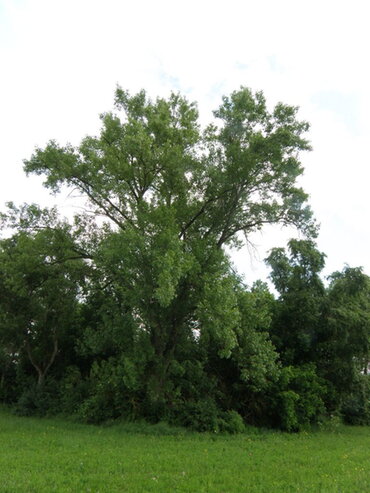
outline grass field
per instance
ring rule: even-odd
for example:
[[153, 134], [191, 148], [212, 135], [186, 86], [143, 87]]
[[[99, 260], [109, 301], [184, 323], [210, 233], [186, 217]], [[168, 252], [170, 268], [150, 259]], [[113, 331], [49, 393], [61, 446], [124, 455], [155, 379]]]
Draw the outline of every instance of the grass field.
[[15, 417], [2, 408], [0, 414], [0, 491], [12, 493], [91, 492], [215, 492], [219, 493], [254, 492], [338, 492], [365, 493], [370, 492], [370, 428], [338, 426], [335, 430], [311, 433], [289, 434], [251, 431], [247, 434], [232, 436], [190, 433], [160, 425], [116, 425], [108, 428], [82, 425], [60, 420], [25, 418]]

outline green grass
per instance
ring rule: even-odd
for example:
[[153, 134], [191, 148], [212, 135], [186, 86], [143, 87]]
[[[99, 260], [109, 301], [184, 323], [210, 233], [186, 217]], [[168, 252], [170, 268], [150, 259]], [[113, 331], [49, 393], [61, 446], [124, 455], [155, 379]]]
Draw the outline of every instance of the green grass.
[[12, 493], [73, 492], [190, 492], [194, 493], [209, 492], [225, 493], [248, 492], [340, 492], [363, 493], [370, 492], [370, 427], [339, 427], [334, 431], [322, 431], [311, 433], [290, 434], [252, 431], [248, 434], [229, 436], [189, 433], [176, 429], [169, 431], [168, 427], [141, 425], [117, 425], [110, 427], [95, 427], [57, 420], [15, 417], [2, 408], [0, 412], [0, 491]]

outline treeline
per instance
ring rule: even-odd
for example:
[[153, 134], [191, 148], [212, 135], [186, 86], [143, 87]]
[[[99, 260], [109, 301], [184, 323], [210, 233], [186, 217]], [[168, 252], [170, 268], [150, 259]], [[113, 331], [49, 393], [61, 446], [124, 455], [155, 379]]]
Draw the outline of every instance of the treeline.
[[[67, 223], [54, 209], [42, 209], [36, 205], [17, 207], [11, 203], [1, 217], [4, 237], [0, 242], [0, 399], [22, 414], [64, 413], [93, 424], [117, 418], [159, 420], [200, 430], [240, 432], [246, 424], [276, 427], [293, 431], [336, 414], [349, 423], [366, 424], [370, 423], [370, 385], [367, 370], [370, 358], [370, 282], [360, 268], [347, 268], [331, 275], [326, 287], [320, 276], [326, 257], [315, 247], [316, 226], [306, 202], [307, 196], [295, 183], [302, 170], [298, 152], [310, 148], [303, 136], [309, 125], [296, 119], [297, 108], [279, 104], [269, 112], [263, 95], [244, 88], [223, 99], [211, 126], [200, 128], [196, 106], [177, 94], [152, 102], [143, 91], [133, 96], [117, 88], [115, 113], [102, 114], [102, 129], [99, 137], [86, 137], [78, 148], [60, 146], [53, 141], [25, 162], [25, 172], [45, 175], [45, 185], [55, 193], [66, 185], [79, 191], [86, 199], [86, 211]], [[279, 295], [275, 297], [261, 281], [248, 288], [232, 268], [224, 246], [239, 247], [244, 239], [267, 224], [295, 225], [305, 238], [290, 241], [287, 249], [273, 249], [266, 260], [271, 270], [271, 279]]]

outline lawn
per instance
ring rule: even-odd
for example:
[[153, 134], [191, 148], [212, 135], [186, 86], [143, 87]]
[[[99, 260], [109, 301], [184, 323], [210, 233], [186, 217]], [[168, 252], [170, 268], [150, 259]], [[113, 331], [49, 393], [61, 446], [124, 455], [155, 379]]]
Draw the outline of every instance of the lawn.
[[244, 435], [232, 436], [192, 433], [160, 425], [154, 426], [125, 424], [103, 427], [83, 425], [61, 420], [13, 417], [8, 411], [0, 409], [0, 491], [12, 493], [73, 492], [189, 492], [193, 493], [210, 492], [224, 493], [251, 492], [342, 492], [361, 493], [370, 492], [370, 427], [337, 427], [330, 430], [296, 434], [252, 430]]

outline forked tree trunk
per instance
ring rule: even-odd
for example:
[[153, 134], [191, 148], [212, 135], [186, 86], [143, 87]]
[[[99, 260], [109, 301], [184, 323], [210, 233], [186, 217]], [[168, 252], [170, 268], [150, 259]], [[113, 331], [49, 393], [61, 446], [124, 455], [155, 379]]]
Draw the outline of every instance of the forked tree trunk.
[[32, 365], [36, 371], [38, 376], [37, 385], [39, 388], [43, 386], [45, 379], [47, 373], [54, 362], [58, 351], [58, 341], [55, 336], [53, 339], [53, 349], [49, 359], [44, 366], [37, 363], [34, 358], [28, 341], [26, 343], [26, 348], [29, 359]]

